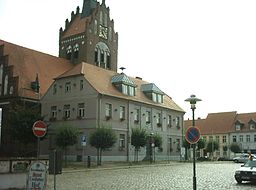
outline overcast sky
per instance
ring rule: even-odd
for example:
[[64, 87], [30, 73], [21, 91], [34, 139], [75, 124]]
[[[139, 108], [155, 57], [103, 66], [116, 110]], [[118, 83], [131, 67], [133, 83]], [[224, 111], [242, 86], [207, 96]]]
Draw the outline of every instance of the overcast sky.
[[[191, 118], [190, 104], [183, 101], [192, 94], [204, 100], [197, 105], [195, 117], [205, 118], [208, 113], [235, 111], [241, 113], [256, 112], [256, 92], [255, 88], [256, 74], [256, 0], [250, 0], [166, 0], [106, 0], [106, 5], [110, 7], [110, 15], [115, 23], [115, 31], [119, 33], [119, 46], [118, 65], [126, 68], [125, 73], [133, 77], [138, 76], [149, 82], [153, 82], [187, 112], [184, 119]], [[66, 18], [70, 19], [72, 11], [76, 11], [77, 5], [82, 8], [83, 0], [0, 0], [0, 39], [53, 55], [58, 55], [58, 42], [59, 28], [64, 27]]]

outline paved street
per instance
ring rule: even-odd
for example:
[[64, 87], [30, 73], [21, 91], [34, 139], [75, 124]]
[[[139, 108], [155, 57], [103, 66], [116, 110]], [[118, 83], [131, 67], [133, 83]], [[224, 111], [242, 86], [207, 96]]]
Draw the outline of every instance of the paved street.
[[[193, 167], [192, 163], [171, 163], [170, 165], [152, 166], [133, 168], [105, 170], [98, 170], [64, 173], [61, 175], [57, 175], [57, 190], [98, 190], [146, 190], [150, 189], [157, 190], [166, 190], [170, 189], [181, 190], [192, 190], [193, 188], [192, 178], [193, 172]], [[236, 182], [234, 178], [234, 171], [242, 164], [236, 164], [232, 162], [200, 162], [196, 164], [197, 170], [197, 190], [224, 190], [228, 189], [237, 190], [250, 190], [256, 188], [256, 184], [247, 183], [239, 185]], [[48, 176], [47, 190], [53, 190], [53, 175]]]

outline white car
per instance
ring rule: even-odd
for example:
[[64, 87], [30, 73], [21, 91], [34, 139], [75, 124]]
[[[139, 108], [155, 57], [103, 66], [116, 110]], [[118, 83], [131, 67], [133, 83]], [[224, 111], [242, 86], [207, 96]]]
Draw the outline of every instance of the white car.
[[[247, 153], [245, 153], [241, 155], [233, 158], [233, 161], [237, 163], [243, 163], [247, 162], [249, 158], [249, 154]], [[256, 159], [256, 156], [253, 154], [251, 154], [252, 158], [255, 159]]]
[[238, 169], [235, 172], [235, 176], [234, 176], [237, 182], [238, 183], [242, 183], [244, 181], [251, 181], [256, 182], [256, 159], [252, 159], [254, 160], [249, 160], [243, 165]]

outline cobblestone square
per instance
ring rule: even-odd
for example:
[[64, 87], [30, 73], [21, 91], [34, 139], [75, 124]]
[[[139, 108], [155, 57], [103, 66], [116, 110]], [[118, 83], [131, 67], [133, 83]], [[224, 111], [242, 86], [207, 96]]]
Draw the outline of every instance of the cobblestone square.
[[[86, 170], [78, 172], [66, 172], [60, 175], [57, 175], [57, 189], [66, 190], [75, 189], [84, 190], [145, 190], [149, 189], [156, 190], [189, 190], [193, 189], [193, 184], [192, 180], [193, 174], [193, 167], [192, 163], [175, 162], [165, 165], [154, 165], [122, 168], [116, 169], [90, 170]], [[236, 168], [240, 167], [241, 164], [237, 164], [232, 162], [196, 162], [197, 190], [224, 190], [228, 189], [241, 190], [248, 190], [255, 189], [256, 185], [251, 183], [245, 183], [238, 185], [234, 178], [234, 173]], [[47, 190], [53, 190], [53, 175], [48, 176]]]

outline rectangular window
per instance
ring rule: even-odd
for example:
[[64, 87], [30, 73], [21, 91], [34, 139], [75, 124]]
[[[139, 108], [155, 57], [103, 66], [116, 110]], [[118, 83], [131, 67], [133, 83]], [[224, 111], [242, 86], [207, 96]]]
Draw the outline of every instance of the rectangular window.
[[236, 131], [240, 131], [241, 128], [239, 124], [237, 124], [236, 126], [235, 124]]
[[159, 103], [163, 103], [163, 95], [159, 94], [157, 94], [157, 102]]
[[84, 118], [85, 114], [85, 107], [84, 103], [79, 103], [78, 106], [78, 118]]
[[233, 142], [237, 142], [237, 139], [235, 135], [233, 135], [232, 140], [233, 138]]
[[66, 82], [65, 87], [65, 93], [70, 93], [71, 91], [71, 82]]
[[157, 97], [156, 93], [152, 93], [152, 100], [155, 102], [157, 102]]
[[161, 113], [157, 113], [156, 119], [156, 123], [159, 124], [161, 124]]
[[54, 84], [53, 89], [53, 94], [56, 94], [57, 92], [57, 84]]
[[176, 127], [180, 127], [180, 118], [178, 117], [176, 117]]
[[254, 135], [254, 142], [256, 142], [256, 135]]
[[140, 110], [139, 109], [135, 109], [134, 120], [135, 122], [139, 122]]
[[82, 80], [80, 80], [80, 90], [83, 90], [84, 86], [84, 81]]
[[216, 136], [216, 142], [219, 143], [219, 136]]
[[250, 142], [250, 135], [246, 135], [246, 142]]
[[255, 124], [250, 124], [250, 130], [254, 130], [255, 128]]
[[171, 127], [172, 125], [172, 116], [170, 115], [168, 115], [167, 122], [168, 126]]
[[213, 136], [209, 136], [209, 141], [213, 142], [211, 141], [213, 141]]
[[227, 141], [226, 136], [223, 136], [223, 141], [221, 142], [226, 143]]
[[239, 135], [239, 141], [242, 142], [243, 142], [243, 135]]
[[203, 136], [204, 143], [205, 142], [207, 141], [207, 137], [205, 136]]
[[151, 122], [151, 112], [150, 111], [146, 111], [146, 122], [147, 124]]
[[125, 134], [120, 134], [119, 137], [119, 149], [122, 150], [125, 148]]
[[51, 119], [56, 119], [57, 117], [57, 106], [52, 106], [51, 109]]
[[70, 105], [64, 105], [64, 118], [66, 119], [70, 118]]
[[128, 93], [128, 86], [124, 84], [122, 84], [122, 93], [127, 95]]
[[129, 86], [129, 95], [131, 96], [135, 96], [135, 91], [133, 86]]
[[112, 117], [112, 105], [108, 103], [106, 103], [105, 106], [105, 115], [107, 119], [108, 117], [108, 119]]
[[120, 117], [119, 115], [120, 120], [124, 120], [125, 118], [125, 107], [124, 106], [120, 106]]

